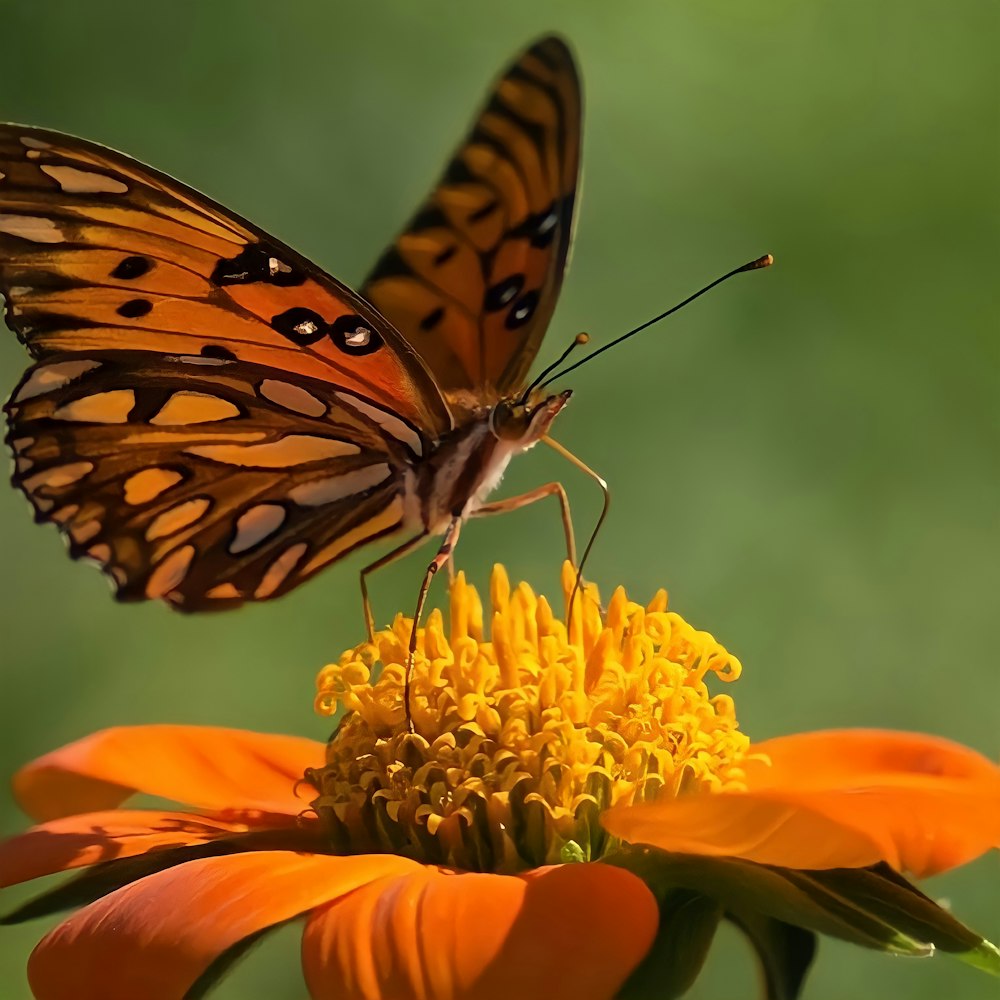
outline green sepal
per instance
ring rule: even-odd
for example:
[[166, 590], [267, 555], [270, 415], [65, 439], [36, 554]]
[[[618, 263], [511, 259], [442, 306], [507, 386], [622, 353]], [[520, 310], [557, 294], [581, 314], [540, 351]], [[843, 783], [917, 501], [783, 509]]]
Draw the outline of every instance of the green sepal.
[[784, 923], [867, 947], [900, 955], [927, 956], [939, 950], [993, 975], [1000, 975], [1000, 952], [885, 864], [862, 869], [798, 870], [757, 864], [733, 858], [715, 858], [671, 853], [648, 847], [630, 846], [603, 860], [629, 869], [645, 881], [658, 900], [674, 889], [688, 889], [718, 900], [734, 917], [758, 913]]
[[761, 969], [766, 1000], [798, 1000], [817, 950], [817, 937], [815, 933], [754, 911], [736, 912], [731, 910], [726, 915], [743, 933], [755, 951]]
[[658, 929], [653, 943], [642, 962], [633, 972], [617, 996], [619, 1000], [639, 1000], [654, 996], [659, 1000], [671, 1000], [683, 996], [694, 982], [703, 965], [723, 912], [723, 906], [717, 901], [689, 889], [673, 889], [658, 899], [660, 913]]

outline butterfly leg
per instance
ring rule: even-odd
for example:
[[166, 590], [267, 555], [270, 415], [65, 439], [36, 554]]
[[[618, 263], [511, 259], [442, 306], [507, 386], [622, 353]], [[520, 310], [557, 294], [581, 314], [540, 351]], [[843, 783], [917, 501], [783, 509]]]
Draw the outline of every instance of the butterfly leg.
[[506, 513], [520, 509], [550, 496], [555, 496], [559, 501], [566, 544], [567, 557], [573, 566], [576, 567], [576, 551], [575, 538], [568, 497], [562, 484], [558, 482], [551, 482], [523, 494], [482, 505], [474, 511], [473, 516], [480, 517]]
[[583, 569], [601, 528], [608, 515], [610, 503], [610, 492], [606, 480], [558, 442], [546, 435], [540, 440], [597, 483], [603, 494], [603, 504], [601, 513], [586, 545], [580, 562], [577, 568], [576, 578], [569, 602], [567, 613], [567, 626], [571, 623], [574, 603], [583, 581]]
[[369, 574], [403, 557], [421, 545], [428, 538], [428, 533], [424, 531], [410, 539], [372, 563], [360, 570], [360, 583], [365, 621], [369, 642], [374, 642], [375, 628], [375, 623], [370, 601], [367, 580]]
[[414, 729], [410, 710], [410, 690], [417, 643], [418, 627], [432, 581], [441, 568], [447, 564], [459, 537], [462, 521], [461, 517], [455, 515], [449, 524], [438, 552], [427, 568], [422, 582], [414, 615], [409, 645], [404, 688], [404, 705], [408, 727], [414, 733]]

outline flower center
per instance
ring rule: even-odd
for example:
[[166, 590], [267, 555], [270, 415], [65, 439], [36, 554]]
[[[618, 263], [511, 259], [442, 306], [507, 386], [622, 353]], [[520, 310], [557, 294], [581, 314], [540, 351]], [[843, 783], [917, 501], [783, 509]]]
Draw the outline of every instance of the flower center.
[[[393, 625], [320, 671], [316, 706], [322, 715], [347, 710], [328, 745], [326, 765], [306, 775], [319, 793], [313, 804], [337, 853], [389, 852], [466, 870], [512, 872], [545, 864], [601, 858], [616, 846], [598, 823], [601, 812], [612, 805], [700, 791], [739, 788], [749, 741], [739, 730], [731, 697], [710, 694], [705, 679], [737, 680], [742, 667], [710, 634], [696, 630], [667, 607], [667, 594], [660, 590], [646, 607], [631, 601], [620, 587], [603, 612], [593, 589], [577, 596], [569, 628], [555, 616], [547, 601], [522, 583], [512, 593], [505, 571], [497, 566], [491, 578], [489, 631], [479, 596], [460, 573], [450, 588], [450, 627], [435, 610], [419, 633], [410, 695], [414, 732], [409, 731], [402, 702], [411, 619], [398, 615]], [[573, 589], [574, 572], [567, 564], [561, 577], [566, 602]]]

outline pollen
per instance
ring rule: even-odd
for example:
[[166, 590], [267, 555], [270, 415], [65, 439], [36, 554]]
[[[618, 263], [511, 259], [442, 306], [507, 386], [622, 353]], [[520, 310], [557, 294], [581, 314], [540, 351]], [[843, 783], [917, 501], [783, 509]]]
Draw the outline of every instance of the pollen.
[[[512, 590], [502, 566], [492, 573], [488, 610], [461, 573], [451, 585], [449, 621], [436, 609], [418, 631], [410, 697], [412, 732], [402, 703], [412, 620], [401, 615], [371, 643], [359, 645], [319, 672], [316, 708], [323, 715], [344, 714], [328, 745], [326, 765], [306, 775], [319, 794], [312, 804], [338, 853], [388, 852], [471, 871], [513, 872], [568, 860], [597, 860], [618, 846], [599, 824], [600, 813], [613, 805], [741, 788], [750, 741], [739, 729], [731, 696], [710, 691], [738, 679], [742, 666], [709, 633], [697, 630], [669, 608], [665, 590], [643, 607], [617, 588], [605, 610], [592, 586], [577, 592], [568, 624], [524, 582]], [[569, 605], [576, 574], [567, 563], [562, 574], [563, 601]]]

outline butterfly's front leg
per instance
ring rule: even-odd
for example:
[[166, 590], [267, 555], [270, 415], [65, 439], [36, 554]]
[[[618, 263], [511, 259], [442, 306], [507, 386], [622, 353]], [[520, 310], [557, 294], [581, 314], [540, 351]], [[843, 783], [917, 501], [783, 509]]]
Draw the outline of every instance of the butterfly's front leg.
[[409, 645], [404, 690], [404, 705], [408, 726], [411, 732], [415, 732], [410, 709], [410, 690], [417, 643], [418, 628], [431, 583], [441, 568], [447, 564], [459, 537], [462, 523], [462, 516], [454, 516], [449, 523], [439, 550], [427, 568], [421, 586], [414, 614]]
[[558, 482], [550, 482], [525, 493], [485, 504], [477, 508], [473, 513], [474, 517], [489, 516], [511, 512], [520, 509], [550, 496], [555, 496], [559, 501], [566, 544], [567, 558], [574, 567], [576, 566], [576, 553], [575, 538], [568, 496], [562, 484]]
[[367, 576], [373, 572], [403, 557], [421, 545], [428, 538], [428, 531], [423, 531], [367, 566], [360, 571], [360, 586], [363, 604], [363, 610], [369, 643], [374, 643], [375, 635], [375, 622], [371, 607], [367, 582]]

